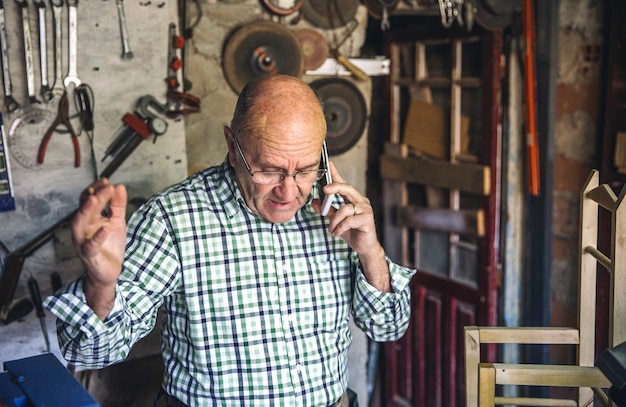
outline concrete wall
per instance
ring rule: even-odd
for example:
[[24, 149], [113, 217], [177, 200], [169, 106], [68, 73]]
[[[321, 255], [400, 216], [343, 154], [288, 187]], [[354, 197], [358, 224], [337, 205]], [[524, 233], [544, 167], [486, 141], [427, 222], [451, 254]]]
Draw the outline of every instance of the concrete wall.
[[[552, 323], [556, 326], [575, 326], [577, 317], [578, 275], [579, 193], [592, 168], [599, 168], [598, 148], [601, 137], [598, 127], [602, 93], [600, 85], [603, 49], [602, 22], [605, 2], [589, 0], [560, 0], [559, 15], [558, 58], [555, 139], [553, 221], [553, 270]], [[571, 362], [573, 355], [569, 353], [556, 354], [555, 358]]]
[[[88, 138], [85, 132], [80, 136], [81, 166], [74, 169], [72, 144], [68, 133], [55, 133], [50, 141], [43, 164], [38, 164], [36, 159], [39, 142], [57, 114], [59, 95], [50, 103], [28, 103], [22, 41], [19, 35], [21, 21], [17, 3], [4, 1], [9, 51], [9, 61], [14, 97], [22, 106], [17, 112], [8, 115], [2, 107], [8, 140], [17, 207], [15, 211], [0, 212], [0, 239], [11, 252], [18, 249], [77, 208], [79, 194], [93, 179], [92, 166]], [[124, 2], [134, 59], [121, 59], [122, 50], [116, 3], [111, 1], [91, 1], [78, 4], [78, 77], [93, 91], [95, 161], [100, 172], [111, 160], [102, 160], [106, 148], [124, 126], [121, 120], [123, 114], [134, 111], [136, 100], [148, 93], [163, 102], [166, 89], [164, 81], [167, 72], [168, 24], [177, 21], [176, 2]], [[154, 145], [151, 140], [144, 142], [112, 177], [111, 181], [126, 183], [130, 198], [143, 198], [187, 176], [187, 163], [183, 121], [168, 120], [169, 130]], [[65, 284], [82, 274], [82, 266], [71, 248], [67, 226], [59, 229], [51, 239], [25, 261], [14, 299], [29, 297], [26, 281], [32, 275], [38, 280], [42, 297], [52, 294], [50, 275], [54, 270], [60, 274]], [[26, 318], [0, 328], [0, 362], [31, 356], [45, 351], [43, 334], [35, 313], [31, 312]], [[35, 58], [36, 90], [39, 95], [40, 79], [38, 37], [38, 14], [28, 1]], [[52, 12], [48, 7], [46, 15], [48, 38], [48, 81], [54, 81]], [[63, 77], [68, 69], [67, 54], [68, 8], [63, 8]], [[47, 328], [53, 351], [59, 358], [54, 319], [47, 311]], [[71, 87], [68, 94], [73, 127], [80, 131], [79, 121], [75, 116], [74, 91]], [[3, 252], [0, 262], [3, 266], [5, 256]], [[65, 126], [60, 126], [60, 132], [66, 131]]]

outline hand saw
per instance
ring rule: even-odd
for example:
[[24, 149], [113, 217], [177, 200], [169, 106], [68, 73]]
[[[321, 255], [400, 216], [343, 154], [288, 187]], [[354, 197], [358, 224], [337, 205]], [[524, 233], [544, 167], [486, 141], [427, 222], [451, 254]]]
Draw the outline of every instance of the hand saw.
[[1, 135], [0, 146], [0, 211], [6, 211], [15, 210], [15, 206], [14, 191], [11, 177], [11, 173], [9, 161], [9, 155], [7, 141], [2, 115], [0, 112], [0, 131]]

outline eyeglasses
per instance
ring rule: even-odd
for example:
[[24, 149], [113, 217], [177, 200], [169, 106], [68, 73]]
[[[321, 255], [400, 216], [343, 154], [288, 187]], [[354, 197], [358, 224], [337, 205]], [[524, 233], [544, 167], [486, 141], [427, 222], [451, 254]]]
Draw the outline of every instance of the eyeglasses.
[[326, 172], [326, 169], [320, 169], [300, 171], [290, 174], [280, 171], [255, 171], [253, 172], [244, 155], [237, 138], [233, 134], [233, 139], [240, 155], [247, 170], [255, 183], [265, 185], [279, 184], [287, 177], [292, 177], [297, 184], [301, 184], [312, 183], [322, 178]]

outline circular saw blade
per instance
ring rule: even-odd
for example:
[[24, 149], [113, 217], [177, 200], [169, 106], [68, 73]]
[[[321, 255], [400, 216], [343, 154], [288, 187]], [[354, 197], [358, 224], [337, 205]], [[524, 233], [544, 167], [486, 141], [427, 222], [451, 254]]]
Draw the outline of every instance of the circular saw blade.
[[353, 19], [356, 14], [359, 4], [359, 0], [306, 0], [301, 9], [302, 15], [310, 22], [318, 27], [328, 29], [338, 28], [346, 24]]
[[512, 21], [514, 12], [520, 3], [520, 0], [507, 0], [497, 2], [493, 0], [477, 0], [475, 3], [476, 12], [475, 17], [476, 21], [485, 29], [495, 31], [501, 30], [508, 26]]
[[304, 60], [298, 39], [289, 29], [280, 24], [269, 21], [260, 21], [258, 22], [250, 23], [235, 30], [225, 44], [223, 55], [223, 68], [226, 79], [235, 92], [239, 93], [248, 82], [263, 76], [277, 74], [284, 74], [299, 77], [303, 74]]
[[318, 30], [307, 28], [302, 28], [293, 32], [300, 42], [304, 60], [304, 70], [314, 70], [320, 67], [328, 57], [329, 53], [329, 48], [328, 43], [323, 35]]
[[292, 14], [299, 10], [302, 6], [305, 0], [294, 0], [290, 1], [274, 0], [264, 0], [265, 6], [273, 13], [280, 16], [284, 16]]
[[358, 88], [350, 80], [336, 77], [315, 80], [309, 84], [318, 94], [324, 105], [324, 110], [327, 126], [327, 145], [329, 155], [337, 155], [346, 152], [358, 142], [362, 135], [366, 125], [367, 113], [366, 101]]

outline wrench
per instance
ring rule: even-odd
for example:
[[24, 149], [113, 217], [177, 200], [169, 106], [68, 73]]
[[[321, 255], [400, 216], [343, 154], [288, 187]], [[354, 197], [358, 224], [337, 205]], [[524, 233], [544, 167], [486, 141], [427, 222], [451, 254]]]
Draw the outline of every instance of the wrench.
[[62, 22], [63, 0], [59, 0], [56, 2], [52, 0], [51, 1], [54, 23], [54, 59], [55, 63], [54, 67], [55, 73], [55, 79], [53, 88], [54, 94], [62, 95], [65, 90], [63, 82], [62, 45]]
[[122, 40], [123, 49], [122, 58], [125, 59], [132, 59], [134, 55], [133, 54], [130, 49], [130, 45], [128, 32], [123, 2], [123, 0], [116, 0], [116, 2], [120, 27]]
[[5, 20], [4, 5], [2, 1], [0, 1], [0, 39], [2, 67], [4, 91], [4, 100], [5, 106], [8, 112], [14, 112], [20, 107], [12, 95], [12, 87], [9, 68], [8, 57], [8, 51], [6, 29]]
[[14, 0], [20, 7], [21, 11], [23, 36], [24, 52], [26, 73], [27, 75], [27, 86], [29, 101], [31, 103], [39, 103], [36, 97], [34, 64], [33, 61], [33, 49], [30, 26], [30, 20], [27, 0]]
[[48, 72], [47, 41], [46, 18], [46, 6], [44, 0], [34, 0], [34, 2], [38, 11], [39, 33], [40, 63], [41, 87], [40, 94], [45, 102], [48, 103], [52, 101], [54, 97], [48, 82]]
[[68, 34], [69, 40], [69, 46], [68, 71], [63, 82], [66, 89], [72, 84], [76, 87], [81, 86], [81, 81], [78, 77], [77, 70], [77, 10], [78, 0], [67, 0], [68, 10], [69, 15], [68, 20], [69, 30]]

